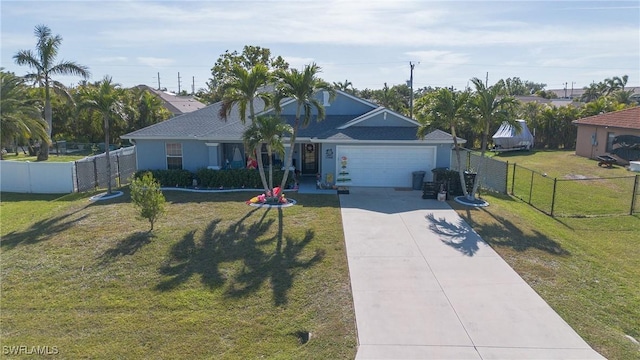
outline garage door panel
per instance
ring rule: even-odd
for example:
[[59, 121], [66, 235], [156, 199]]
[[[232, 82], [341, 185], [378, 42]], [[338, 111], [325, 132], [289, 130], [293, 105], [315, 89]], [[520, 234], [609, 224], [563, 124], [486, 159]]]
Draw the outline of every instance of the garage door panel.
[[[434, 168], [435, 156], [435, 147], [387, 146], [337, 146], [338, 159], [346, 155], [348, 159], [347, 169], [352, 180], [350, 185], [358, 186], [401, 187], [412, 187], [412, 171], [427, 171], [427, 179], [431, 178], [430, 170]], [[340, 162], [338, 161], [336, 173], [340, 171]]]

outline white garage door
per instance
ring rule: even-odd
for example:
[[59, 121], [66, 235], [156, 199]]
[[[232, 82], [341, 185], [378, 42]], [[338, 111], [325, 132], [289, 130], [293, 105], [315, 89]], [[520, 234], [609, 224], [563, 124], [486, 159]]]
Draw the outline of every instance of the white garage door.
[[[435, 167], [436, 153], [436, 147], [414, 146], [337, 146], [337, 159], [336, 180], [340, 180], [341, 177], [350, 179], [349, 185], [354, 186], [385, 187], [412, 187], [412, 172], [417, 171], [426, 171], [425, 180], [430, 180], [432, 176], [431, 170]], [[347, 159], [346, 174], [340, 175], [341, 169], [341, 159], [344, 155]], [[336, 181], [339, 186], [341, 181]]]

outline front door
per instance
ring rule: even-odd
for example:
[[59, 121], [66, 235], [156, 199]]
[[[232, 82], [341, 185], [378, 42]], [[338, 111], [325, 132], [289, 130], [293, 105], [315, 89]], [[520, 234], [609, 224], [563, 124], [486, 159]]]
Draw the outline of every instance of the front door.
[[314, 175], [318, 173], [318, 144], [307, 143], [305, 144], [301, 144], [302, 152], [302, 167], [301, 171], [303, 175]]

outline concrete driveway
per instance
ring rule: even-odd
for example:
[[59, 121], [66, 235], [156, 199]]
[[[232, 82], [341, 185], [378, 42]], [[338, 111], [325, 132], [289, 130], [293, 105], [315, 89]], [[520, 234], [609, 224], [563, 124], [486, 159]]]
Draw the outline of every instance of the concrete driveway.
[[352, 188], [349, 195], [340, 195], [340, 201], [355, 310], [359, 344], [356, 359], [602, 359], [531, 287], [444, 202], [421, 199], [420, 191], [401, 191], [385, 188]]

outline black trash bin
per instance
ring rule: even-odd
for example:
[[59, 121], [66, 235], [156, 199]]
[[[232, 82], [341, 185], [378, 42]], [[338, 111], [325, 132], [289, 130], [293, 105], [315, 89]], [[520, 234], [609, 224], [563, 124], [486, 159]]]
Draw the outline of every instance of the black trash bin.
[[412, 185], [413, 190], [422, 190], [424, 177], [426, 173], [425, 171], [415, 171], [411, 174], [413, 174], [413, 187]]

